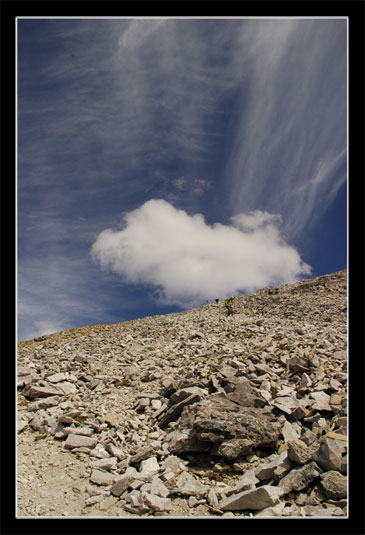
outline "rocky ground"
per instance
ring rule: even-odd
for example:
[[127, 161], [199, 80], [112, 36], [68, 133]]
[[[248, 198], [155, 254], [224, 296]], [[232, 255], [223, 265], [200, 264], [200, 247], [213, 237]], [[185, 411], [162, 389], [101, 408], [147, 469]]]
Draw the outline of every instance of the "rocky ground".
[[235, 299], [233, 316], [227, 318], [223, 303], [215, 303], [179, 313], [152, 317], [111, 325], [97, 325], [70, 330], [18, 343], [18, 376], [17, 517], [125, 517], [158, 516], [181, 517], [310, 516], [347, 516], [347, 271], [341, 271], [314, 279], [262, 290]]

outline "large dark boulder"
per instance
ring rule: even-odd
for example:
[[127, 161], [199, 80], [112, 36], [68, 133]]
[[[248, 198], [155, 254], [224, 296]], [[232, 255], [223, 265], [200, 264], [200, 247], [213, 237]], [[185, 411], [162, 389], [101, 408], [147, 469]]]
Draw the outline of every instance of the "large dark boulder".
[[269, 408], [243, 407], [232, 402], [224, 396], [216, 395], [193, 404], [184, 408], [175, 428], [169, 436], [169, 448], [172, 453], [182, 453], [194, 451], [208, 451], [212, 455], [231, 461], [235, 460], [251, 452], [256, 448], [272, 447], [276, 446], [280, 434], [281, 426], [275, 419]]

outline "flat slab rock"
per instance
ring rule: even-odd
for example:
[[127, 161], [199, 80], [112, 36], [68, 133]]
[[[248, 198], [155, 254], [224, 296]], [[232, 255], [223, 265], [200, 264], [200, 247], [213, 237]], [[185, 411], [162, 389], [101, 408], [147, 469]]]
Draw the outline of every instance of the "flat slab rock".
[[280, 488], [268, 485], [264, 485], [264, 486], [247, 490], [235, 495], [226, 498], [219, 504], [219, 508], [224, 511], [241, 510], [261, 510], [274, 505], [278, 503], [280, 498], [285, 493]]
[[170, 453], [182, 453], [192, 451], [210, 451], [210, 454], [232, 461], [237, 459], [251, 452], [254, 448], [275, 446], [280, 435], [281, 425], [274, 420], [270, 410], [255, 408], [242, 407], [223, 397], [213, 396], [208, 400], [203, 400], [184, 409], [180, 418], [176, 430], [168, 436], [170, 440], [169, 447]]

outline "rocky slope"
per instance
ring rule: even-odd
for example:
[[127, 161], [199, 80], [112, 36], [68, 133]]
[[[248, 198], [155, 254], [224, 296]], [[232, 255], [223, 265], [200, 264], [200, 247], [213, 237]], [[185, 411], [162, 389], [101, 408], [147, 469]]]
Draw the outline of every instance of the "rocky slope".
[[106, 516], [110, 517], [133, 516], [347, 516], [347, 270], [297, 283], [264, 289], [235, 299], [233, 316], [227, 317], [223, 303], [215, 303], [179, 313], [152, 317], [111, 325], [97, 325], [70, 330], [18, 343], [18, 413], [17, 490], [18, 516]]

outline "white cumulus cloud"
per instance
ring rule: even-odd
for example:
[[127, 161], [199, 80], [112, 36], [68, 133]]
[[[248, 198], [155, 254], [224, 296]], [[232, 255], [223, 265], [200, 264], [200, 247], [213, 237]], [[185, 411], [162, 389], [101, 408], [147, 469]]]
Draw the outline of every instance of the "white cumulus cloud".
[[310, 273], [311, 267], [302, 261], [296, 249], [284, 241], [279, 228], [280, 216], [259, 211], [233, 216], [231, 225], [216, 224], [208, 225], [201, 214], [190, 215], [162, 199], [153, 199], [125, 215], [125, 227], [121, 230], [107, 229], [100, 233], [92, 247], [91, 256], [104, 268], [119, 274], [127, 283], [142, 283], [156, 286], [161, 302], [186, 306], [200, 304], [202, 300], [250, 291], [270, 285], [297, 281], [299, 277]]

